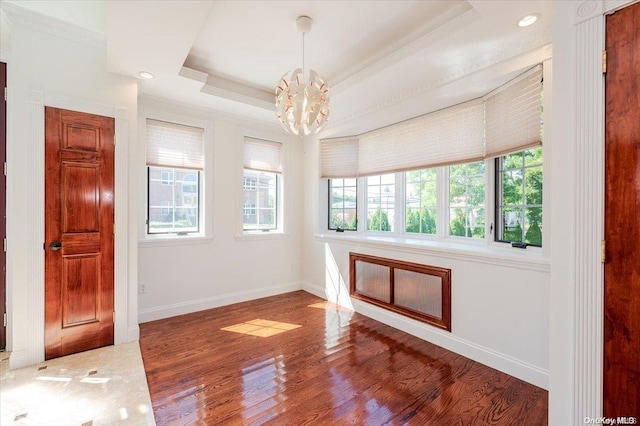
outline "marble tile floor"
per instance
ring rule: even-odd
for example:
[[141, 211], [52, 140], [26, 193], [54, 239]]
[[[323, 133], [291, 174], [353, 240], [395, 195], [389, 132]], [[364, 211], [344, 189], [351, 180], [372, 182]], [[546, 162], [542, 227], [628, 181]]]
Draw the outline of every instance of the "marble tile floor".
[[0, 424], [4, 426], [14, 425], [79, 426], [124, 425], [155, 425], [154, 416], [138, 341], [120, 345], [107, 347], [59, 358], [28, 367], [12, 370], [8, 370], [8, 352], [0, 353]]

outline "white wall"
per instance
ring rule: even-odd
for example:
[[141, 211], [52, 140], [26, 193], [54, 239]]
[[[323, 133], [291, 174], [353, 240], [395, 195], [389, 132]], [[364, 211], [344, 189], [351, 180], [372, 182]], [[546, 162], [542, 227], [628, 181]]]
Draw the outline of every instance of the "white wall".
[[[322, 297], [354, 306], [355, 310], [368, 316], [544, 388], [548, 387], [549, 265], [545, 260], [521, 261], [513, 258], [453, 250], [441, 250], [372, 241], [357, 241], [345, 239], [346, 234], [322, 238], [316, 235], [320, 212], [318, 196], [319, 156], [319, 145], [317, 141], [307, 141], [304, 159], [305, 182], [304, 227], [305, 231], [303, 244], [304, 262], [304, 289]], [[349, 270], [348, 257], [350, 251], [448, 268], [452, 269], [452, 329], [449, 333], [356, 300], [348, 300]]]
[[[206, 165], [206, 186], [213, 186], [212, 213], [206, 215], [212, 220], [205, 238], [144, 241], [144, 198], [140, 207], [139, 282], [145, 282], [146, 293], [139, 295], [139, 320], [143, 322], [295, 290], [301, 289], [302, 259], [301, 253], [302, 201], [301, 167], [302, 141], [287, 135], [279, 126], [260, 123], [156, 99], [141, 100], [139, 124], [143, 125], [146, 116], [179, 121], [181, 117], [199, 121], [213, 130], [212, 145], [205, 146], [205, 150], [212, 150], [212, 166]], [[284, 234], [243, 235], [241, 222], [242, 202], [243, 141], [244, 135], [283, 143], [283, 158]], [[139, 165], [138, 183], [142, 193], [146, 185], [146, 171], [143, 159]], [[144, 141], [141, 136], [138, 149], [143, 150]]]
[[115, 305], [116, 313], [115, 336], [116, 344], [138, 338], [136, 293], [127, 284], [137, 281], [136, 223], [135, 194], [135, 180], [131, 186], [128, 177], [133, 171], [137, 154], [135, 144], [128, 144], [136, 139], [137, 80], [106, 72], [106, 51], [103, 40], [84, 30], [46, 20], [9, 4], [3, 4], [11, 34], [11, 44], [8, 48], [3, 43], [2, 59], [8, 62], [8, 167], [7, 190], [8, 265], [7, 273], [8, 311], [8, 349], [12, 351], [10, 366], [14, 368], [39, 362], [44, 359], [44, 137], [44, 106], [48, 105], [115, 117], [118, 142], [116, 149], [116, 250]]

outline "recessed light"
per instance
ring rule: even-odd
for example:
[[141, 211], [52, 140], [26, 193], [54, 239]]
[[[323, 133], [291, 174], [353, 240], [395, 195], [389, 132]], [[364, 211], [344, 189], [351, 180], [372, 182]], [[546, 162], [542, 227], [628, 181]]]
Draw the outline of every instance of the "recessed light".
[[153, 79], [154, 77], [154, 75], [149, 72], [145, 71], [141, 71], [138, 73], [139, 77], [140, 77], [144, 79]]
[[538, 14], [530, 14], [525, 16], [518, 22], [518, 26], [522, 27], [526, 27], [531, 25], [537, 21], [537, 19], [541, 16]]

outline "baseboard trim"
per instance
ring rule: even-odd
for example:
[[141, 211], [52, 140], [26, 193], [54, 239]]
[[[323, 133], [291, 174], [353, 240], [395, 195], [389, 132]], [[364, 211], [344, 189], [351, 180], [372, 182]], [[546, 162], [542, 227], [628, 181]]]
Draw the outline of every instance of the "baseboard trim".
[[128, 327], [127, 337], [127, 341], [121, 343], [126, 343], [136, 341], [140, 340], [139, 339], [140, 332], [138, 324], [133, 327]]
[[[457, 337], [448, 332], [444, 332], [410, 319], [358, 300], [352, 299], [353, 307], [356, 312], [417, 337], [459, 354], [544, 389], [549, 390], [549, 371], [544, 369]], [[323, 288], [308, 282], [303, 282], [302, 289], [318, 297], [327, 299], [326, 292]]]
[[156, 307], [148, 309], [139, 310], [138, 315], [139, 323], [143, 323], [204, 310], [225, 306], [230, 304], [248, 301], [260, 298], [267, 297], [303, 289], [301, 282], [295, 282], [282, 285], [247, 291], [238, 292], [173, 304]]
[[35, 356], [27, 350], [21, 350], [17, 351], [12, 351], [9, 360], [9, 369], [11, 370], [21, 368], [40, 363], [44, 361], [44, 353], [40, 356]]

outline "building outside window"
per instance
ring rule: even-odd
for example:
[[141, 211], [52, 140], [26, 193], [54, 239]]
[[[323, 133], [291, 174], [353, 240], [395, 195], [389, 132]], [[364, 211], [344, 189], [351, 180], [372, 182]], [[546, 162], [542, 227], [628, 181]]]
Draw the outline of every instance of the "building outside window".
[[244, 145], [243, 198], [243, 232], [261, 232], [278, 231], [281, 227], [280, 209], [282, 204], [281, 195], [282, 165], [281, 156], [281, 143], [273, 142], [246, 137]]

